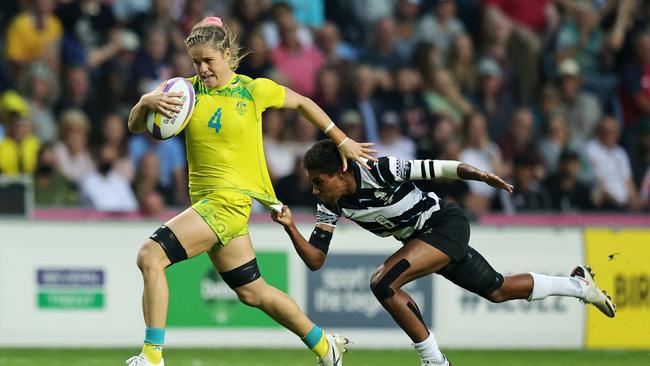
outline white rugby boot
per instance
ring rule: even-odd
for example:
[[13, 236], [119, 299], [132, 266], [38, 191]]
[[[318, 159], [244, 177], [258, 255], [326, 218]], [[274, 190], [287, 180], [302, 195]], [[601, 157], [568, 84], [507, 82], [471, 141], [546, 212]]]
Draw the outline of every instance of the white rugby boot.
[[329, 344], [329, 348], [327, 354], [322, 358], [318, 358], [318, 366], [343, 366], [343, 353], [347, 352], [346, 346], [351, 342], [346, 338], [337, 334], [330, 335], [326, 333], [326, 337]]
[[596, 285], [594, 279], [595, 275], [592, 271], [591, 267], [583, 265], [579, 265], [572, 271], [570, 276], [579, 280], [582, 288], [582, 295], [580, 298], [580, 302], [592, 304], [607, 316], [611, 318], [615, 317], [616, 311], [616, 307], [610, 296], [606, 292], [599, 289]]
[[429, 360], [422, 360], [421, 365], [422, 366], [452, 366], [451, 362], [443, 355], [443, 361], [439, 363]]
[[164, 366], [164, 359], [161, 359], [160, 363], [157, 364], [151, 363], [142, 353], [140, 354], [132, 357], [126, 360], [126, 365], [129, 366]]

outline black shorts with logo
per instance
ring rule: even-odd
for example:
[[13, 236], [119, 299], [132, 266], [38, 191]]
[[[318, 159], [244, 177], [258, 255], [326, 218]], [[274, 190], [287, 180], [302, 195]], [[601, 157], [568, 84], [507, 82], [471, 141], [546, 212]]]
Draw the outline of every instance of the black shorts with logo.
[[415, 235], [409, 239], [418, 239], [427, 243], [451, 257], [451, 263], [437, 272], [457, 285], [487, 299], [496, 289], [500, 288], [504, 280], [503, 276], [492, 268], [482, 255], [469, 245], [470, 231], [469, 222], [463, 210], [454, 203], [441, 201], [442, 208], [430, 224], [430, 229]]

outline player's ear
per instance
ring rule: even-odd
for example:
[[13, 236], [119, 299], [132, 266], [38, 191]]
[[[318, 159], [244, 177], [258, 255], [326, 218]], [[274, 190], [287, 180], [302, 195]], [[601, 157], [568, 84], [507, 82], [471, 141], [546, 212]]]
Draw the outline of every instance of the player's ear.
[[224, 60], [229, 63], [232, 57], [232, 53], [230, 48], [226, 48], [223, 52]]

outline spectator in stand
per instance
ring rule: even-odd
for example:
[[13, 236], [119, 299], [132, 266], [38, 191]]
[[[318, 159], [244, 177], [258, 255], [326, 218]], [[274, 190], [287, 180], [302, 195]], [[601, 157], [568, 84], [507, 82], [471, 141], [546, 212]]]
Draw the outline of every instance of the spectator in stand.
[[636, 210], [640, 207], [636, 188], [634, 184], [628, 155], [622, 147], [618, 146], [620, 135], [620, 127], [618, 121], [612, 115], [605, 115], [597, 127], [597, 136], [587, 143], [585, 150], [595, 174], [595, 204], [599, 209], [610, 210]]
[[459, 87], [450, 72], [441, 68], [433, 72], [433, 79], [428, 82], [430, 86], [424, 94], [429, 113], [434, 114], [444, 115], [461, 126], [463, 118], [474, 110], [474, 107], [469, 100], [462, 95]]
[[591, 94], [580, 90], [581, 81], [580, 68], [576, 61], [572, 59], [565, 59], [559, 64], [558, 69], [560, 96], [560, 112], [564, 114], [568, 122], [569, 129], [572, 143], [577, 144], [574, 146], [581, 146], [591, 138], [594, 129], [603, 114], [597, 98]]
[[356, 61], [358, 57], [358, 50], [348, 43], [341, 40], [341, 36], [338, 28], [334, 22], [325, 22], [317, 32], [317, 44], [324, 57], [326, 65], [331, 66], [342, 66]]
[[397, 45], [397, 31], [395, 21], [389, 17], [380, 19], [374, 26], [373, 31], [372, 45], [360, 57], [361, 62], [369, 64], [375, 67], [384, 69], [391, 72], [396, 70], [405, 64], [408, 55], [400, 54]]
[[634, 44], [635, 58], [629, 61], [624, 67], [621, 79], [621, 85], [620, 94], [624, 118], [624, 132], [629, 131], [641, 118], [650, 117], [650, 32], [646, 30], [636, 36]]
[[88, 116], [95, 116], [91, 103], [91, 87], [88, 72], [83, 66], [70, 66], [64, 70], [63, 81], [63, 89], [61, 93], [61, 97], [56, 105], [54, 110], [57, 119], [61, 119], [62, 112], [68, 109], [77, 109], [82, 111]]
[[19, 80], [21, 94], [26, 96], [29, 106], [29, 114], [32, 124], [35, 136], [42, 142], [51, 142], [56, 138], [57, 132], [56, 120], [53, 113], [53, 106], [59, 94], [57, 77], [49, 67], [44, 62], [37, 62], [30, 65], [25, 71]]
[[134, 16], [128, 24], [129, 28], [137, 32], [141, 39], [144, 39], [147, 45], [147, 34], [151, 28], [158, 28], [164, 32], [163, 38], [164, 38], [173, 52], [184, 51], [185, 49], [184, 41], [185, 35], [182, 31], [177, 19], [179, 19], [183, 9], [179, 6], [183, 2], [170, 0], [151, 0], [149, 9]]
[[[361, 64], [356, 67], [354, 79], [353, 90], [354, 94], [351, 99], [351, 104], [347, 108], [357, 111], [361, 117], [365, 138], [361, 140], [375, 143], [379, 141], [378, 130], [378, 126], [379, 116], [382, 104], [381, 100], [375, 97], [375, 92], [377, 88], [377, 81], [372, 67], [366, 64]], [[356, 141], [362, 141], [355, 138]]]
[[133, 188], [141, 213], [145, 216], [154, 217], [160, 215], [165, 208], [165, 204], [164, 199], [161, 193], [160, 182], [160, 162], [157, 156], [153, 153], [146, 153], [140, 160], [134, 181]]
[[149, 153], [156, 155], [160, 163], [160, 189], [167, 204], [176, 205], [181, 205], [189, 201], [189, 197], [186, 174], [186, 159], [182, 142], [179, 138], [172, 138], [165, 140], [158, 140], [148, 133], [144, 133], [131, 137], [128, 142], [129, 146], [129, 155], [132, 162], [135, 166], [139, 166], [141, 158]]
[[503, 89], [502, 84], [503, 80], [501, 70], [496, 61], [490, 58], [484, 58], [479, 62], [478, 69], [478, 82], [477, 91], [472, 100], [474, 105], [486, 118], [488, 126], [488, 132], [491, 140], [498, 141], [502, 138], [505, 132], [508, 118], [511, 116], [514, 106], [509, 93]]
[[291, 143], [286, 139], [286, 130], [283, 116], [281, 111], [274, 109], [264, 111], [262, 128], [263, 130], [263, 144], [270, 177], [272, 182], [275, 183], [280, 179], [292, 173], [294, 166], [295, 154], [293, 151]]
[[[474, 47], [470, 35], [466, 33], [459, 33], [454, 39], [448, 54], [447, 64], [449, 70], [459, 86], [461, 93], [466, 96], [474, 95], [476, 88], [477, 74]], [[500, 75], [500, 69], [498, 74]]]
[[135, 196], [127, 180], [114, 170], [114, 165], [118, 157], [118, 151], [114, 146], [108, 145], [104, 145], [98, 150], [96, 161], [97, 170], [94, 169], [82, 178], [80, 184], [80, 191], [82, 202], [86, 205], [97, 210], [109, 212], [135, 212], [138, 207]]
[[6, 130], [4, 138], [0, 138], [0, 175], [13, 176], [26, 174], [30, 175], [36, 170], [37, 156], [40, 147], [40, 143], [37, 137], [32, 134], [31, 122], [28, 116], [28, 106], [26, 101], [19, 94], [14, 91], [6, 91], [0, 99], [0, 117], [4, 121]]
[[535, 122], [536, 130], [541, 131], [547, 126], [551, 118], [555, 117], [558, 114], [562, 114], [561, 105], [560, 94], [555, 84], [556, 83], [549, 83], [543, 86], [541, 91], [538, 105], [534, 106]]
[[490, 17], [505, 17], [512, 32], [507, 49], [509, 66], [512, 72], [513, 95], [520, 106], [532, 102], [536, 96], [539, 76], [537, 71], [539, 67], [543, 36], [547, 26], [547, 15], [553, 4], [551, 0], [529, 0], [523, 2], [519, 0], [486, 0], [485, 16], [487, 19], [486, 23], [490, 23]]
[[419, 140], [417, 155], [417, 159], [434, 159], [445, 160], [441, 158], [442, 151], [448, 141], [456, 140], [456, 135], [458, 130], [457, 125], [449, 119], [439, 115], [432, 127], [429, 135]]
[[[305, 26], [296, 21], [293, 14], [293, 8], [289, 3], [282, 1], [274, 3], [271, 9], [272, 20], [265, 22], [262, 26], [262, 33], [269, 48], [274, 49], [281, 46], [281, 33], [283, 28], [293, 27], [295, 34], [295, 36], [300, 46], [308, 49], [313, 46], [313, 40], [311, 31]], [[256, 7], [260, 5], [252, 5]]]
[[557, 31], [556, 40], [556, 49], [555, 59], [562, 60], [571, 58], [577, 62], [582, 75], [582, 82], [584, 89], [597, 96], [600, 103], [604, 105], [609, 102], [617, 83], [615, 76], [603, 73], [601, 67], [603, 55], [603, 50], [606, 39], [604, 32], [599, 26], [600, 18], [598, 13], [590, 2], [570, 2], [564, 1], [567, 5], [563, 23]]
[[[250, 32], [256, 32], [262, 21], [266, 7], [261, 1], [255, 0], [241, 0], [232, 2], [232, 16], [237, 20], [241, 27], [242, 31], [243, 32], [239, 33], [243, 40], [250, 35]], [[184, 34], [188, 34], [192, 27], [196, 22], [188, 24], [188, 31]], [[292, 11], [290, 11], [291, 16], [292, 18]], [[201, 20], [200, 17], [197, 22]]]
[[414, 48], [418, 40], [416, 30], [422, 2], [421, 0], [397, 0], [395, 5], [394, 16], [396, 22], [397, 36], [398, 42], [397, 46], [400, 50], [400, 54], [407, 56], [411, 55]]
[[[354, 40], [357, 45], [368, 41], [372, 37], [369, 33], [372, 28], [379, 20], [393, 15], [395, 0], [356, 0], [354, 1], [340, 1], [342, 4], [341, 8], [342, 16], [335, 20], [341, 29], [343, 34], [349, 34], [350, 39]], [[326, 1], [331, 6], [329, 3], [335, 3], [335, 1]]]
[[281, 42], [279, 46], [273, 49], [270, 54], [270, 59], [275, 68], [289, 79], [289, 87], [301, 94], [310, 97], [314, 97], [316, 90], [316, 77], [318, 73], [324, 65], [324, 59], [318, 50], [312, 47], [308, 47], [301, 45], [297, 36], [297, 28], [295, 23], [289, 23], [280, 27]]
[[337, 123], [342, 131], [351, 139], [358, 141], [365, 141], [364, 136], [365, 138], [366, 132], [362, 121], [362, 117], [357, 111], [352, 109], [348, 109], [343, 112], [340, 117]]
[[59, 121], [59, 141], [55, 144], [54, 149], [60, 173], [71, 183], [78, 185], [83, 177], [95, 169], [95, 167], [88, 148], [88, 141], [90, 130], [90, 124], [86, 115], [83, 111], [76, 109], [69, 109], [62, 112]]
[[135, 167], [130, 159], [128, 155], [127, 134], [126, 128], [127, 122], [123, 117], [115, 113], [110, 113], [104, 117], [101, 130], [100, 147], [111, 146], [116, 150], [117, 156], [113, 163], [113, 167], [114, 171], [128, 182], [132, 183], [135, 173]]
[[526, 163], [531, 160], [535, 166], [535, 178], [542, 179], [545, 173], [543, 162], [535, 144], [533, 132], [533, 116], [531, 112], [528, 108], [519, 108], [514, 112], [509, 125], [508, 131], [503, 136], [499, 142], [503, 160], [503, 176], [509, 177], [513, 177], [513, 161], [515, 156], [520, 155], [527, 155]]
[[423, 16], [417, 25], [416, 36], [420, 41], [425, 41], [432, 42], [441, 52], [444, 60], [446, 61], [448, 52], [452, 45], [453, 40], [460, 34], [465, 32], [465, 28], [456, 15], [456, 0], [435, 0], [432, 13]]
[[397, 111], [400, 115], [401, 124], [406, 136], [417, 142], [429, 134], [431, 119], [431, 114], [428, 110], [427, 101], [422, 91], [423, 80], [420, 74], [415, 68], [408, 66], [403, 66], [398, 69], [395, 75], [395, 90], [387, 99], [385, 103], [387, 107]]
[[15, 16], [10, 22], [6, 30], [6, 56], [10, 63], [14, 75], [18, 74], [28, 65], [37, 60], [43, 60], [54, 70], [59, 70], [60, 45], [63, 33], [63, 27], [60, 20], [53, 14], [56, 4], [54, 0], [33, 0], [26, 4], [26, 10]]
[[296, 114], [293, 123], [293, 128], [291, 129], [293, 133], [291, 140], [293, 147], [292, 149], [295, 156], [299, 158], [303, 156], [306, 151], [315, 143], [319, 130], [311, 122], [301, 115]]
[[578, 153], [570, 149], [565, 149], [559, 154], [557, 170], [546, 179], [544, 185], [549, 193], [552, 204], [553, 210], [565, 213], [579, 212], [593, 209], [593, 205], [590, 187], [581, 182], [578, 177], [578, 173], [580, 168], [580, 158]]
[[294, 166], [291, 174], [280, 179], [275, 186], [275, 191], [279, 200], [284, 204], [287, 205], [299, 207], [306, 209], [308, 208], [313, 210], [317, 202], [316, 198], [312, 193], [313, 186], [312, 185], [306, 170], [302, 166], [300, 157], [296, 157]]
[[94, 69], [115, 56], [120, 50], [122, 46], [121, 30], [117, 26], [117, 22], [111, 5], [99, 0], [83, 0], [77, 1], [62, 2], [56, 9], [56, 15], [63, 22], [64, 32], [62, 47], [62, 58], [64, 63], [70, 65], [86, 65], [90, 70]]
[[544, 135], [538, 142], [537, 146], [544, 163], [545, 167], [549, 174], [553, 174], [557, 172], [560, 153], [569, 147], [569, 133], [566, 119], [563, 114], [558, 113], [552, 116], [548, 121]]
[[144, 48], [137, 55], [133, 65], [133, 76], [140, 95], [146, 93], [153, 89], [163, 81], [172, 77], [171, 70], [167, 57], [169, 50], [169, 42], [166, 36], [166, 31], [160, 26], [153, 26], [147, 30], [144, 43]]
[[[242, 61], [236, 71], [241, 74], [246, 75], [254, 79], [261, 77], [269, 77], [273, 70], [273, 65], [270, 60], [270, 53], [263, 36], [258, 32], [250, 32], [247, 41], [247, 48], [250, 52]], [[184, 59], [188, 59], [184, 53], [183, 55]]]
[[442, 58], [441, 52], [437, 49], [435, 45], [429, 42], [419, 42], [413, 51], [411, 64], [417, 68], [425, 80], [433, 80], [433, 73], [440, 68], [444, 68], [444, 62]]
[[[93, 111], [95, 120], [101, 120], [106, 114], [116, 113], [123, 117], [127, 117], [132, 105], [133, 97], [137, 92], [129, 83], [129, 74], [124, 75], [122, 70], [117, 64], [108, 64], [103, 69], [96, 83], [94, 84], [97, 88], [93, 97], [91, 110]], [[182, 74], [177, 75], [182, 76]]]
[[401, 131], [401, 123], [399, 113], [393, 110], [386, 110], [380, 115], [379, 134], [380, 140], [374, 147], [378, 152], [378, 156], [394, 156], [406, 160], [411, 160], [416, 158], [416, 146], [413, 140], [405, 137]]
[[502, 12], [493, 12], [483, 21], [482, 32], [485, 38], [480, 44], [479, 54], [484, 58], [488, 58], [494, 60], [499, 67], [502, 81], [500, 87], [500, 91], [514, 97], [513, 92], [513, 84], [509, 53], [512, 41], [512, 23]]
[[79, 204], [79, 195], [75, 188], [61, 175], [59, 171], [55, 153], [52, 144], [47, 143], [41, 146], [38, 156], [38, 160], [34, 176], [34, 201], [37, 206], [73, 206]]
[[[334, 121], [338, 120], [344, 108], [344, 97], [341, 84], [342, 82], [338, 69], [330, 66], [322, 69], [319, 73], [317, 79], [317, 89], [315, 101], [326, 113]], [[324, 139], [324, 134], [322, 136]]]
[[547, 211], [552, 208], [551, 198], [547, 190], [536, 177], [537, 164], [529, 155], [523, 154], [519, 154], [514, 157], [513, 162], [513, 186], [516, 188], [512, 194], [507, 193], [505, 194], [498, 193], [497, 208], [499, 208], [506, 214], [513, 214], [531, 212], [537, 213]]
[[194, 25], [200, 22], [206, 15], [205, 0], [186, 0], [184, 10], [182, 16], [179, 21], [180, 29], [183, 35], [188, 35]]
[[[486, 117], [479, 113], [474, 113], [466, 117], [463, 126], [463, 147], [457, 160], [465, 162], [483, 171], [490, 172], [501, 176], [502, 168], [502, 162], [500, 149], [495, 143], [491, 141], [488, 134]], [[470, 193], [464, 203], [467, 210], [475, 215], [480, 215], [488, 211], [492, 201], [497, 194], [497, 190], [490, 186], [483, 184], [473, 184], [479, 182], [473, 181], [467, 181]]]

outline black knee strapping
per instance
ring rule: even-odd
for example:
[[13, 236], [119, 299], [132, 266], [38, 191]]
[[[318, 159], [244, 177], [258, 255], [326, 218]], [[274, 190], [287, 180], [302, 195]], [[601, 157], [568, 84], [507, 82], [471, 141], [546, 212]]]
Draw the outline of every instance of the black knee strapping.
[[490, 295], [503, 284], [504, 279], [502, 275], [496, 271], [492, 267], [483, 256], [474, 249], [469, 246], [467, 255], [461, 261], [451, 263], [438, 272], [446, 278], [457, 285], [486, 299], [490, 300]]
[[394, 295], [394, 291], [390, 286], [398, 277], [410, 267], [410, 263], [406, 259], [402, 258], [397, 264], [387, 271], [387, 273], [375, 284], [371, 284], [371, 289], [376, 298], [380, 302], [393, 296]]
[[220, 273], [221, 277], [231, 289], [237, 288], [252, 282], [256, 280], [261, 277], [261, 274], [257, 263], [255, 257], [254, 259], [245, 264], [241, 266], [226, 272]]
[[150, 237], [150, 239], [158, 243], [162, 248], [171, 262], [170, 266], [175, 263], [179, 262], [188, 258], [187, 254], [185, 250], [179, 241], [176, 236], [166, 225], [163, 225], [155, 231]]

